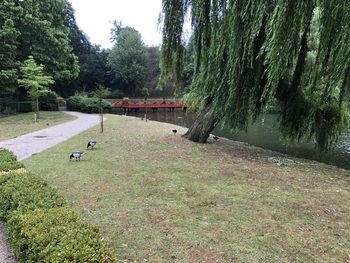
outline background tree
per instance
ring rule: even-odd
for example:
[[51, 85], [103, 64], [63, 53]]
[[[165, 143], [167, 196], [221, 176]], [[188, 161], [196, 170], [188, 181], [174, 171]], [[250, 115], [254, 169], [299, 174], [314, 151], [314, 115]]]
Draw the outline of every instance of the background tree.
[[17, 86], [17, 70], [18, 68], [16, 58], [18, 43], [17, 38], [19, 37], [20, 33], [15, 25], [16, 16], [20, 15], [19, 9], [10, 1], [5, 0], [0, 6], [0, 43], [2, 43], [0, 46], [0, 94], [3, 95], [10, 93], [14, 93]]
[[69, 15], [66, 17], [65, 24], [69, 29], [69, 33], [70, 45], [72, 46], [74, 55], [76, 55], [78, 59], [80, 68], [79, 74], [77, 78], [69, 82], [60, 83], [56, 88], [60, 93], [62, 95], [66, 97], [72, 95], [77, 91], [92, 91], [96, 88], [96, 84], [111, 88], [114, 82], [114, 74], [107, 65], [108, 50], [103, 49], [97, 45], [92, 45], [82, 30], [81, 31], [77, 24], [74, 15], [74, 11], [70, 4], [68, 5]]
[[[192, 141], [205, 142], [210, 133], [220, 121], [234, 129], [246, 129], [250, 120], [254, 121], [264, 107], [272, 98], [276, 98], [281, 108], [280, 128], [284, 136], [293, 139], [307, 138], [314, 139], [319, 147], [325, 149], [335, 141], [341, 133], [348, 128], [350, 71], [350, 2], [339, 0], [331, 1], [321, 0], [299, 1], [287, 0], [269, 1], [265, 0], [249, 1], [211, 1], [203, 0], [179, 1], [163, 0], [164, 21], [162, 55], [161, 59], [162, 71], [162, 81], [174, 71], [179, 83], [184, 63], [183, 23], [185, 16], [190, 9], [194, 34], [194, 48], [195, 60], [193, 81], [189, 97], [194, 106], [202, 112], [185, 135]], [[314, 61], [307, 60], [311, 44], [317, 44]], [[316, 41], [311, 39], [310, 31], [312, 27], [316, 27], [318, 32]]]
[[98, 99], [99, 108], [100, 118], [100, 131], [102, 134], [104, 130], [103, 125], [103, 99], [107, 97], [110, 93], [110, 91], [108, 88], [104, 87], [101, 85], [99, 85], [97, 89], [94, 92], [95, 95]]
[[40, 96], [44, 95], [49, 92], [48, 85], [55, 83], [51, 76], [44, 74], [44, 65], [37, 65], [33, 57], [34, 56], [29, 56], [27, 60], [23, 62], [25, 63], [21, 66], [20, 71], [22, 75], [22, 78], [18, 80], [19, 85], [25, 88], [28, 92], [29, 96], [32, 100], [34, 116], [35, 123], [39, 117], [39, 102], [38, 100]]
[[160, 52], [159, 47], [155, 46], [153, 46], [147, 48], [148, 56], [146, 64], [146, 75], [144, 83], [144, 87], [148, 89], [149, 93], [156, 98], [159, 93], [156, 89], [159, 81], [160, 73], [160, 69], [159, 65], [160, 59]]
[[[162, 97], [173, 98], [175, 90], [174, 79], [169, 80], [161, 87], [158, 86], [159, 81], [160, 77], [160, 50], [158, 46], [147, 47], [148, 51], [148, 57], [146, 67], [147, 71], [146, 72], [146, 78], [144, 83], [144, 87], [148, 89], [151, 97], [158, 98]], [[184, 77], [183, 84], [187, 84]], [[186, 68], [190, 68], [185, 66], [185, 70], [187, 73]], [[183, 74], [186, 75], [188, 74]]]
[[[17, 82], [19, 66], [30, 56], [34, 56], [38, 63], [45, 65], [47, 71], [53, 78], [58, 85], [73, 79], [78, 75], [79, 69], [77, 58], [72, 52], [72, 48], [70, 47], [69, 30], [65, 23], [66, 19], [70, 16], [74, 16], [67, 0], [38, 1], [30, 0], [23, 1], [13, 0], [2, 0], [0, 7], [0, 38], [1, 42], [0, 51], [0, 84], [1, 90], [5, 89], [13, 91], [19, 88]], [[25, 95], [20, 92], [16, 92], [20, 95]]]
[[130, 27], [123, 27], [115, 21], [115, 27], [112, 31], [112, 39], [114, 40], [115, 44], [108, 56], [108, 64], [111, 68], [124, 91], [135, 97], [142, 86], [144, 82], [146, 73], [147, 50], [141, 39], [140, 33], [136, 30]]
[[65, 24], [67, 17], [71, 16], [72, 9], [69, 9], [70, 5], [67, 0], [37, 1], [34, 0], [18, 1], [13, 0], [21, 7], [23, 14], [17, 26], [21, 31], [19, 60], [24, 60], [30, 55], [34, 56], [38, 62], [44, 64], [48, 73], [53, 77], [56, 82], [68, 81], [77, 77], [79, 69], [77, 58], [72, 52], [69, 36], [69, 29]]

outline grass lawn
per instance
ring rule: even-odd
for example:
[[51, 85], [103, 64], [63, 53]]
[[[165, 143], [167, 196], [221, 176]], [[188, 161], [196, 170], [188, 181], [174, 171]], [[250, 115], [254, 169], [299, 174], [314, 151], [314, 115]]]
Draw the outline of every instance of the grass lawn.
[[[70, 201], [73, 206], [91, 222], [99, 227], [106, 240], [116, 252], [118, 258], [126, 262], [350, 262], [350, 172], [315, 162], [289, 158], [279, 154], [224, 139], [203, 144], [197, 144], [181, 138], [182, 127], [176, 135], [171, 132], [173, 125], [151, 121], [147, 123], [135, 118], [109, 115], [105, 125], [105, 133], [101, 135], [97, 126], [49, 150], [24, 161], [27, 169], [44, 178]], [[88, 151], [81, 161], [69, 161], [69, 153], [74, 150], [84, 150], [89, 139], [97, 139], [96, 149]]]
[[41, 111], [39, 114], [40, 117], [39, 122], [35, 123], [33, 120], [33, 112], [9, 116], [10, 117], [4, 117], [0, 118], [0, 141], [12, 138], [28, 133], [32, 132], [49, 127], [68, 121], [75, 119], [76, 117], [67, 114], [62, 112], [57, 112]]

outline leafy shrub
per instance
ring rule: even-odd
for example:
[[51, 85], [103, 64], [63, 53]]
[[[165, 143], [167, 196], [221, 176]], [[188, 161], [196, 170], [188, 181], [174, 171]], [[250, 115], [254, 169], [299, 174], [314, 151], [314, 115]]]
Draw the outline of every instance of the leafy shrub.
[[[98, 113], [99, 111], [99, 103], [97, 98], [93, 97], [89, 97], [86, 95], [74, 95], [76, 96], [72, 96], [67, 99], [67, 108], [70, 110], [75, 111], [79, 111], [89, 113]], [[111, 103], [107, 101], [103, 101], [103, 107], [105, 112], [110, 112], [111, 108]]]
[[[114, 256], [105, 244], [101, 241], [101, 237], [97, 228], [86, 222], [75, 212], [69, 207], [63, 197], [59, 195], [56, 190], [48, 186], [46, 182], [39, 178], [28, 174], [8, 173], [0, 176], [0, 220], [5, 220], [9, 238], [12, 248], [20, 262], [103, 262], [115, 262]], [[23, 164], [16, 161], [16, 156], [8, 150], [0, 150], [0, 168], [5, 169], [9, 169], [10, 165], [23, 167]]]
[[101, 241], [101, 237], [97, 229], [82, 219], [77, 213], [66, 207], [61, 208], [41, 209], [30, 211], [26, 213], [14, 213], [8, 222], [9, 239], [15, 253], [22, 262], [30, 263], [31, 262], [85, 262], [115, 262], [114, 256], [109, 250]]
[[0, 149], [0, 162], [16, 161], [17, 159], [16, 157], [12, 152], [5, 149]]
[[24, 166], [22, 163], [18, 162], [16, 156], [11, 152], [7, 150], [3, 149], [1, 150], [0, 151], [0, 171], [7, 171], [16, 169], [21, 168], [25, 167]]
[[12, 161], [4, 162], [0, 161], [0, 171], [4, 171], [6, 172], [11, 170], [20, 169], [18, 168], [23, 168], [24, 166], [23, 164], [16, 161]]
[[54, 91], [50, 91], [44, 95], [39, 97], [40, 106], [40, 110], [49, 111], [56, 111], [58, 108], [58, 96]]
[[24, 212], [38, 208], [47, 208], [58, 207], [66, 205], [64, 198], [58, 195], [56, 191], [50, 187], [41, 179], [28, 174], [23, 174], [9, 173], [11, 174], [1, 175], [0, 178], [0, 220], [6, 220], [13, 211], [19, 211]]

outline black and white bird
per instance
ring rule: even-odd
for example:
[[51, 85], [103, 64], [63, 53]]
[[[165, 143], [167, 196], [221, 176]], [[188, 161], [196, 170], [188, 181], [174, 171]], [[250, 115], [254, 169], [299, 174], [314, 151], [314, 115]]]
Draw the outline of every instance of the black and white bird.
[[174, 129], [171, 131], [175, 134], [173, 135], [176, 135], [177, 131], [178, 130]]
[[93, 148], [97, 142], [94, 140], [90, 140], [87, 145], [87, 148], [91, 147], [92, 150]]
[[72, 158], [76, 158], [76, 161], [79, 159], [80, 162], [80, 158], [85, 154], [83, 151], [75, 151], [73, 152], [72, 152], [70, 156], [70, 161]]
[[213, 136], [213, 138], [216, 142], [219, 138], [218, 136]]

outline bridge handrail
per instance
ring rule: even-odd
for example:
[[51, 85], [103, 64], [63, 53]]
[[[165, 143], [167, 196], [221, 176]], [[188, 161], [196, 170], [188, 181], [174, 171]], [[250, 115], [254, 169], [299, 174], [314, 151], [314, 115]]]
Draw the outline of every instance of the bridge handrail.
[[112, 108], [187, 108], [188, 106], [188, 101], [183, 100], [161, 99], [146, 99], [148, 100], [140, 99], [106, 99], [106, 100], [111, 102], [112, 106]]

